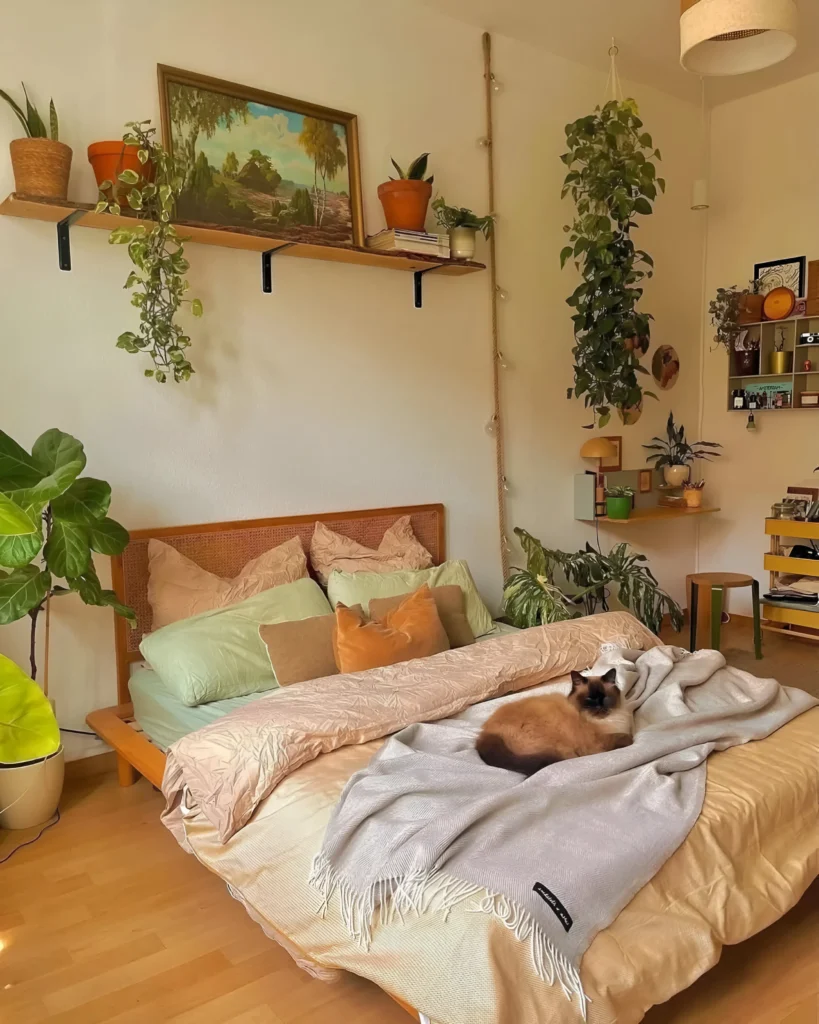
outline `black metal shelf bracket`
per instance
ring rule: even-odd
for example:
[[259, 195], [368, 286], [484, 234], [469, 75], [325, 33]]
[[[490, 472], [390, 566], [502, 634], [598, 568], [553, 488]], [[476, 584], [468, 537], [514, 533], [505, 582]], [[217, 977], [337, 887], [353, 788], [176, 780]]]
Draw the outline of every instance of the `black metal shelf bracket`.
[[267, 294], [272, 293], [272, 256], [296, 244], [293, 241], [262, 252], [261, 256], [262, 272], [262, 291]]
[[71, 271], [70, 226], [85, 215], [86, 210], [75, 210], [67, 217], [57, 222], [58, 263], [60, 271]]
[[439, 264], [426, 268], [422, 270], [414, 271], [413, 275], [414, 281], [414, 306], [418, 309], [422, 308], [423, 304], [423, 289], [422, 280], [424, 275], [442, 268], [443, 264]]

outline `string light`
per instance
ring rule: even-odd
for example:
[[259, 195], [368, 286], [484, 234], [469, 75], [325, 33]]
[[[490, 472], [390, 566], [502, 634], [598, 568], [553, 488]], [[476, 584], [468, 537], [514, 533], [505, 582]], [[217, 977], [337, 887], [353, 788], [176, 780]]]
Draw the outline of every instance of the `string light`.
[[504, 534], [503, 541], [504, 550], [507, 554], [512, 552], [512, 548], [509, 541], [508, 537]]
[[498, 94], [502, 92], [504, 88], [503, 84], [498, 80], [492, 71], [489, 76], [491, 84], [491, 88], [494, 93]]
[[488, 436], [493, 437], [497, 437], [498, 433], [498, 419], [497, 415], [493, 414], [485, 425], [485, 431]]
[[502, 476], [502, 485], [504, 492], [509, 493], [510, 489], [507, 478], [506, 476]]
[[496, 292], [497, 296], [501, 301], [505, 301], [509, 299], [509, 293], [498, 284], [496, 287]]
[[491, 141], [488, 137], [482, 136], [476, 140], [478, 147], [483, 148], [487, 148], [491, 146]]
[[498, 350], [497, 355], [497, 359], [500, 367], [505, 370], [509, 368], [509, 365], [505, 359], [503, 352], [500, 350]]

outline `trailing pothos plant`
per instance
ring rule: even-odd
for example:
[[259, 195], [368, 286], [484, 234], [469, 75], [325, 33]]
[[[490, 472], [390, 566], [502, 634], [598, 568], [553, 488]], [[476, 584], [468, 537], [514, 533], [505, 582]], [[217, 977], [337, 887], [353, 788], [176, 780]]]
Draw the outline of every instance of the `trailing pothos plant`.
[[[513, 625], [523, 628], [594, 614], [599, 607], [607, 612], [611, 586], [616, 586], [618, 600], [654, 633], [659, 633], [664, 613], [668, 614], [674, 629], [680, 631], [683, 621], [682, 609], [661, 588], [646, 564], [646, 555], [632, 552], [626, 542], [615, 545], [607, 556], [587, 543], [584, 551], [568, 552], [545, 548], [539, 540], [521, 528], [514, 529], [526, 556], [526, 568], [517, 570], [507, 581], [504, 588], [504, 612]], [[572, 589], [568, 594], [555, 580], [557, 570]]]
[[[135, 623], [135, 612], [120, 602], [112, 590], [103, 589], [93, 564], [92, 551], [108, 555], [121, 554], [129, 540], [129, 533], [117, 522], [107, 516], [112, 490], [106, 481], [80, 476], [87, 462], [81, 441], [53, 427], [41, 435], [29, 453], [9, 436], [0, 430], [0, 618], [0, 626], [28, 616], [31, 620], [31, 677], [36, 678], [35, 644], [38, 616], [48, 599], [73, 592], [86, 604], [109, 607]], [[56, 583], [64, 579], [66, 586]]]
[[[175, 382], [188, 381], [194, 370], [185, 353], [192, 341], [175, 319], [183, 305], [189, 305], [191, 313], [198, 318], [204, 312], [201, 300], [184, 298], [190, 283], [183, 277], [190, 266], [184, 254], [184, 240], [171, 223], [175, 202], [183, 187], [183, 178], [178, 172], [174, 158], [155, 138], [156, 132], [149, 121], [127, 123], [123, 143], [137, 147], [138, 160], [146, 170], [143, 176], [131, 169], [125, 169], [118, 176], [119, 182], [130, 187], [125, 196], [128, 206], [142, 222], [133, 227], [119, 227], [110, 232], [109, 243], [125, 244], [135, 269], [130, 272], [123, 287], [134, 290], [130, 302], [139, 309], [139, 329], [119, 334], [116, 346], [134, 354], [144, 352], [150, 356], [154, 365], [143, 372], [162, 384], [172, 377]], [[120, 214], [119, 187], [108, 180], [100, 184], [100, 198], [95, 211]]]
[[583, 279], [566, 302], [574, 309], [574, 387], [568, 389], [568, 397], [583, 397], [586, 408], [592, 408], [598, 427], [609, 423], [612, 408], [624, 409], [639, 405], [644, 395], [657, 396], [641, 388], [638, 373], [647, 373], [638, 356], [649, 347], [651, 315], [637, 310], [643, 280], [652, 276], [653, 261], [648, 253], [636, 247], [630, 236], [639, 215], [651, 215], [658, 191], [665, 191], [665, 180], [657, 175], [653, 160], [662, 158], [638, 115], [635, 100], [609, 101], [603, 107], [565, 127], [568, 150], [561, 158], [568, 168], [561, 196], [571, 195], [577, 211], [573, 223], [564, 227], [570, 242], [561, 252], [561, 267], [572, 257]]

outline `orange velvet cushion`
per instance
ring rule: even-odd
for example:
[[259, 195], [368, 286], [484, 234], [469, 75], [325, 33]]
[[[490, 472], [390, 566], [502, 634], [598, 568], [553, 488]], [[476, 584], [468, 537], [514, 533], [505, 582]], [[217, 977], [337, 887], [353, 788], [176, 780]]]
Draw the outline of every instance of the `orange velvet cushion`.
[[336, 663], [341, 673], [356, 672], [429, 656], [449, 649], [450, 645], [429, 587], [425, 585], [410, 595], [399, 605], [387, 613], [381, 621], [364, 622], [361, 613], [338, 604], [336, 611], [336, 632], [334, 640]]

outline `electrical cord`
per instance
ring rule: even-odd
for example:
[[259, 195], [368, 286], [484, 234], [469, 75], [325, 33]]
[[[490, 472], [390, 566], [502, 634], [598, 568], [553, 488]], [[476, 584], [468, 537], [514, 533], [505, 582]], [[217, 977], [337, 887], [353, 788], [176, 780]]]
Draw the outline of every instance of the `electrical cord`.
[[60, 727], [60, 732], [64, 732], [79, 735], [90, 736], [99, 739], [100, 737], [96, 733], [89, 731], [78, 730], [64, 727]]
[[58, 823], [62, 817], [58, 808], [55, 814], [54, 820], [43, 826], [37, 836], [27, 841], [16, 846], [13, 850], [0, 860], [0, 865], [5, 863], [17, 852], [21, 849], [34, 843], [41, 838], [44, 833]]

